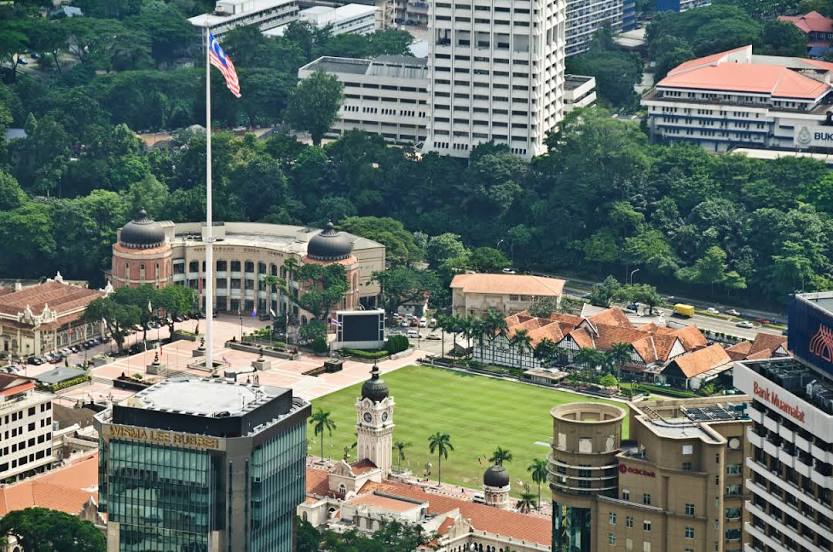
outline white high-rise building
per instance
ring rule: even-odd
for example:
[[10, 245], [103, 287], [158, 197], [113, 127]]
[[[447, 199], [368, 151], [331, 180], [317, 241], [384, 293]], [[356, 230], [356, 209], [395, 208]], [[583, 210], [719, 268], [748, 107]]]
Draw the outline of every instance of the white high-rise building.
[[585, 52], [589, 49], [594, 35], [601, 27], [608, 26], [613, 34], [623, 31], [623, 24], [625, 0], [569, 0], [567, 4], [566, 49], [566, 55], [569, 56]]
[[0, 374], [0, 484], [13, 482], [19, 479], [47, 470], [57, 459], [52, 449], [52, 394], [36, 391], [34, 382], [29, 379], [6, 374]]
[[429, 106], [430, 112], [428, 134], [423, 150], [466, 158], [477, 144], [491, 142], [508, 145], [513, 153], [526, 157], [543, 153], [546, 134], [557, 126], [563, 115], [566, 0], [460, 0], [431, 2], [429, 12]]

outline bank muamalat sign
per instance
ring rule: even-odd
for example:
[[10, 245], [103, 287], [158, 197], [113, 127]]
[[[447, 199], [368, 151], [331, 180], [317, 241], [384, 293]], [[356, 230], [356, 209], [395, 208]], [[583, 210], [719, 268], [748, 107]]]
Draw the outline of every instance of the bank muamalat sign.
[[801, 148], [818, 147], [833, 148], [833, 127], [807, 126], [795, 126], [794, 142], [797, 147]]
[[767, 402], [783, 413], [786, 414], [795, 420], [801, 423], [805, 423], [805, 411], [801, 409], [798, 405], [792, 404], [782, 399], [777, 392], [754, 381], [753, 384], [753, 392], [755, 396]]
[[220, 439], [216, 437], [200, 435], [164, 430], [114, 424], [109, 426], [109, 433], [111, 438], [126, 439], [166, 446], [205, 449], [221, 449]]

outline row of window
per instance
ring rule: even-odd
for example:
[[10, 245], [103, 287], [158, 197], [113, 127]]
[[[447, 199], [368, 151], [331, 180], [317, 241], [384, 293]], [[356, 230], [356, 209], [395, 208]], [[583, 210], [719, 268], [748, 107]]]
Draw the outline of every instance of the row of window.
[[50, 456], [52, 455], [51, 447], [49, 448], [32, 453], [27, 456], [22, 457], [18, 459], [14, 459], [10, 462], [0, 463], [0, 473], [23, 466], [31, 462]]

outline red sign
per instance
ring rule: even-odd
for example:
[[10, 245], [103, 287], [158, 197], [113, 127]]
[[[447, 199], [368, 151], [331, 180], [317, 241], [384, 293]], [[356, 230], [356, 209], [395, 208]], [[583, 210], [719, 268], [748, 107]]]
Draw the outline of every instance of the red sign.
[[756, 382], [753, 382], [753, 391], [755, 396], [773, 405], [774, 407], [798, 421], [803, 423], [805, 418], [805, 412], [796, 405], [790, 404], [781, 399], [778, 394], [765, 387], [761, 386]]
[[624, 475], [625, 474], [633, 474], [648, 477], [655, 477], [655, 472], [652, 471], [625, 465], [626, 464], [619, 464], [619, 472]]

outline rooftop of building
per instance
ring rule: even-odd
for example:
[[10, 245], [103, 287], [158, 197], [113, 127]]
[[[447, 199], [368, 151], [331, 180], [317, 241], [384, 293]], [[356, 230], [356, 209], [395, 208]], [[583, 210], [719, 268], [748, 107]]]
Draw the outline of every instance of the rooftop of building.
[[47, 281], [47, 282], [18, 290], [10, 289], [0, 290], [0, 313], [11, 315], [17, 315], [22, 312], [28, 307], [33, 314], [40, 314], [48, 304], [49, 309], [60, 314], [84, 307], [93, 300], [104, 295], [100, 291], [77, 286], [57, 281]]
[[34, 385], [30, 379], [8, 374], [0, 373], [0, 397], [5, 396], [13, 396], [32, 388]]
[[657, 84], [657, 88], [667, 88], [709, 90], [754, 94], [763, 94], [778, 98], [817, 101], [831, 90], [831, 86], [819, 77], [833, 70], [833, 64], [798, 58], [768, 56], [764, 57], [752, 55], [751, 45], [684, 62], [668, 72], [667, 76]]
[[327, 73], [342, 74], [353, 74], [395, 79], [411, 79], [422, 80], [427, 79], [427, 58], [399, 55], [385, 55], [370, 59], [337, 57], [331, 56], [323, 56], [300, 68], [299, 71], [310, 72], [320, 70]]
[[802, 362], [791, 357], [760, 360], [745, 360], [736, 362], [770, 381], [829, 415], [833, 415], [833, 379], [829, 375]]
[[557, 297], [562, 295], [565, 281], [560, 279], [531, 275], [480, 273], [472, 273], [470, 274], [459, 274], [454, 277], [450, 285], [452, 289], [460, 289], [464, 293], [472, 293], [506, 295], [521, 295], [541, 297]]
[[780, 355], [788, 356], [787, 345], [787, 337], [782, 335], [777, 335], [759, 332], [756, 335], [753, 341], [741, 341], [733, 345], [726, 349], [727, 354], [734, 360], [745, 360], [765, 359]]
[[[316, 235], [320, 233], [322, 229], [318, 228], [288, 225], [239, 222], [227, 222], [223, 223], [215, 223], [215, 237], [219, 245], [227, 244], [245, 246], [268, 247], [302, 256], [306, 254], [308, 242]], [[199, 222], [175, 223], [168, 221], [162, 224], [167, 227], [173, 227], [174, 239], [171, 245], [175, 246], [191, 243], [201, 246], [202, 242], [201, 234], [204, 224]], [[364, 250], [385, 247], [375, 241], [348, 233], [341, 232], [353, 242], [353, 251]]]
[[833, 316], [833, 291], [826, 291], [822, 292], [808, 293], [797, 294], [796, 298], [802, 301], [810, 303], [825, 311], [829, 315]]
[[76, 516], [88, 500], [98, 500], [98, 453], [94, 452], [79, 457], [66, 465], [14, 484], [0, 487], [0, 518], [10, 512], [31, 507], [42, 507], [60, 511]]
[[204, 417], [219, 417], [240, 416], [290, 391], [286, 389], [252, 384], [236, 383], [220, 378], [172, 378], [160, 382], [136, 394], [126, 401], [128, 406], [152, 411], [178, 413]]
[[816, 11], [812, 11], [808, 13], [794, 16], [779, 16], [778, 20], [784, 22], [789, 22], [793, 24], [805, 33], [833, 33], [833, 19], [827, 17]]
[[404, 513], [422, 507], [427, 504], [425, 502], [388, 494], [378, 491], [360, 494], [346, 501], [345, 503], [354, 506], [367, 506], [375, 509], [398, 513]]
[[[713, 424], [731, 422], [745, 422], [751, 420], [746, 412], [751, 398], [746, 395], [735, 395], [685, 399], [667, 399], [633, 402], [629, 403], [632, 415], [640, 421], [646, 428], [659, 437], [671, 439], [698, 439], [709, 444], [721, 444], [726, 440], [716, 431], [709, 426]], [[638, 450], [627, 450], [626, 455], [637, 456], [641, 454]]]
[[[284, 5], [295, 4], [297, 0], [224, 0], [218, 2], [213, 12], [201, 14], [187, 19], [191, 24], [198, 27], [213, 27], [243, 17], [250, 15], [256, 12], [261, 12]], [[236, 8], [243, 8], [235, 13], [222, 13], [223, 4], [232, 5]]]
[[719, 344], [715, 343], [706, 347], [679, 356], [671, 360], [670, 365], [676, 365], [687, 378], [693, 378], [715, 369], [729, 365], [731, 363], [731, 359], [724, 348]]
[[594, 80], [596, 78], [592, 76], [566, 74], [564, 78], [564, 87], [565, 91], [574, 90]]

